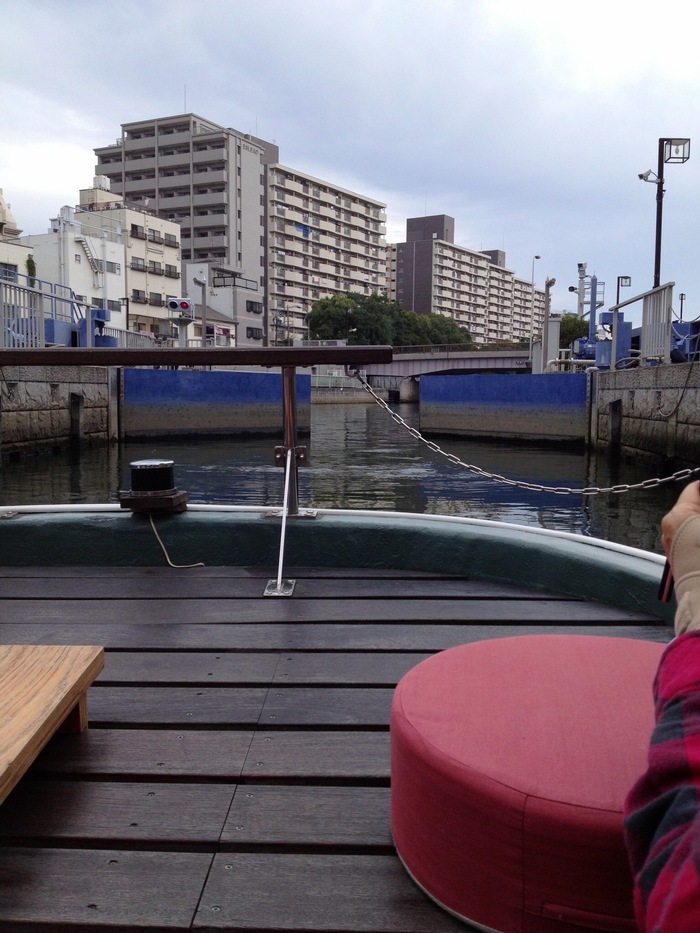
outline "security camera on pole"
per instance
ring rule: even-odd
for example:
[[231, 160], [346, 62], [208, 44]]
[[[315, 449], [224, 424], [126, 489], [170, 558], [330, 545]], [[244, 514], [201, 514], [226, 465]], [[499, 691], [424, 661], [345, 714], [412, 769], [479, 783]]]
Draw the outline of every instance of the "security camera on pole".
[[167, 302], [168, 309], [172, 316], [169, 320], [178, 325], [178, 347], [187, 347], [187, 327], [194, 319], [194, 304], [189, 298], [170, 298]]

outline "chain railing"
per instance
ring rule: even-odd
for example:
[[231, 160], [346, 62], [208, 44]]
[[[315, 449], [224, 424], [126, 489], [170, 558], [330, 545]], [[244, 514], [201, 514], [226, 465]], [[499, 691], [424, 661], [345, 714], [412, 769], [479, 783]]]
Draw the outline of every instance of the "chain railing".
[[394, 422], [405, 428], [408, 433], [428, 448], [454, 464], [485, 479], [501, 484], [530, 491], [550, 493], [558, 495], [576, 495], [591, 496], [605, 493], [616, 494], [624, 493], [639, 489], [650, 489], [667, 483], [679, 481], [700, 475], [700, 468], [685, 468], [665, 477], [655, 477], [633, 484], [620, 484], [607, 487], [585, 487], [579, 488], [557, 487], [517, 480], [484, 470], [476, 465], [466, 463], [455, 455], [443, 450], [440, 446], [424, 437], [417, 429], [411, 426], [380, 397], [374, 391], [362, 374], [355, 373], [356, 378], [365, 390], [376, 402], [379, 406], [387, 412]]

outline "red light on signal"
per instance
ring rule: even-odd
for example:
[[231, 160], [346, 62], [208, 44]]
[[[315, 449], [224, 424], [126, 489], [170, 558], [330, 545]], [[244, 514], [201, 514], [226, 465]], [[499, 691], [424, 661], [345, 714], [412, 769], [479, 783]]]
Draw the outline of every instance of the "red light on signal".
[[188, 298], [170, 298], [167, 304], [168, 310], [181, 316], [190, 317], [194, 317], [194, 305]]

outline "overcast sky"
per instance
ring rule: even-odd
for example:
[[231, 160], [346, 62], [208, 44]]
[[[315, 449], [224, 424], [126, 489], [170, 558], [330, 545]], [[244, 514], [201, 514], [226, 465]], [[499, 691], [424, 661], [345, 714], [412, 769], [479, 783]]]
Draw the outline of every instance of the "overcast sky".
[[406, 217], [445, 213], [455, 218], [455, 242], [470, 249], [503, 249], [508, 267], [527, 280], [534, 273], [537, 285], [554, 276], [553, 311], [574, 310], [578, 262], [605, 284], [606, 305], [614, 303], [617, 276], [632, 276], [632, 288], [621, 293], [623, 300], [652, 287], [657, 186], [639, 181], [639, 173], [656, 168], [658, 137], [696, 137], [689, 163], [667, 166], [661, 277], [686, 294], [684, 320], [700, 315], [700, 193], [700, 136], [696, 133], [700, 101], [700, 58], [692, 4], [678, 0], [664, 4], [626, 0], [267, 0], [2, 0], [0, 187], [24, 233], [43, 233], [61, 205], [77, 203], [79, 188], [91, 186], [95, 168], [94, 148], [117, 141], [122, 123], [189, 112], [279, 144], [281, 163], [386, 202], [389, 241], [404, 240]]

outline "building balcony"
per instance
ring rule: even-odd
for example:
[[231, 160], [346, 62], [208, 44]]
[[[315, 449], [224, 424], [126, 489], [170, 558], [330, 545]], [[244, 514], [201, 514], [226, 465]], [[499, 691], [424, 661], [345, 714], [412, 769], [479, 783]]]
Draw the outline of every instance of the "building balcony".
[[136, 199], [137, 196], [145, 195], [154, 199], [156, 195], [156, 185], [155, 178], [140, 178], [134, 181], [127, 180], [124, 186], [124, 196], [125, 200]]
[[124, 151], [127, 157], [137, 152], [146, 153], [155, 157], [155, 145], [156, 141], [154, 136], [147, 137], [142, 136], [138, 138], [128, 137], [124, 139], [123, 144]]
[[228, 182], [228, 172], [224, 169], [211, 169], [207, 170], [206, 166], [202, 166], [202, 170], [193, 173], [192, 178], [193, 183], [198, 184], [205, 184], [209, 185], [220, 184], [226, 185]]
[[228, 249], [229, 237], [223, 234], [207, 236], [196, 235], [191, 241], [192, 248], [197, 250], [221, 248], [222, 249]]
[[189, 210], [191, 207], [191, 199], [189, 195], [177, 195], [170, 197], [161, 193], [160, 202], [161, 209], [166, 211], [181, 209]]
[[190, 172], [190, 155], [188, 151], [187, 153], [175, 153], [167, 155], [159, 155], [157, 160], [159, 169], [168, 169], [185, 168]]
[[121, 176], [121, 174], [124, 170], [125, 163], [123, 159], [119, 159], [117, 160], [111, 160], [107, 162], [98, 161], [96, 169], [96, 174], [103, 175], [117, 174]]
[[223, 227], [228, 226], [228, 216], [224, 213], [209, 213], [209, 214], [198, 216], [194, 216], [192, 219], [195, 229], [201, 229]]
[[197, 151], [192, 151], [192, 163], [199, 165], [205, 163], [219, 163], [226, 161], [227, 153], [226, 149], [223, 145], [220, 147]]
[[192, 138], [189, 128], [186, 130], [176, 130], [172, 132], [165, 128], [159, 126], [157, 141], [159, 146], [175, 146], [185, 144], [189, 144]]
[[157, 181], [158, 185], [160, 191], [168, 191], [172, 189], [190, 190], [190, 176], [187, 174], [175, 174], [171, 175], [163, 174], [159, 174]]

